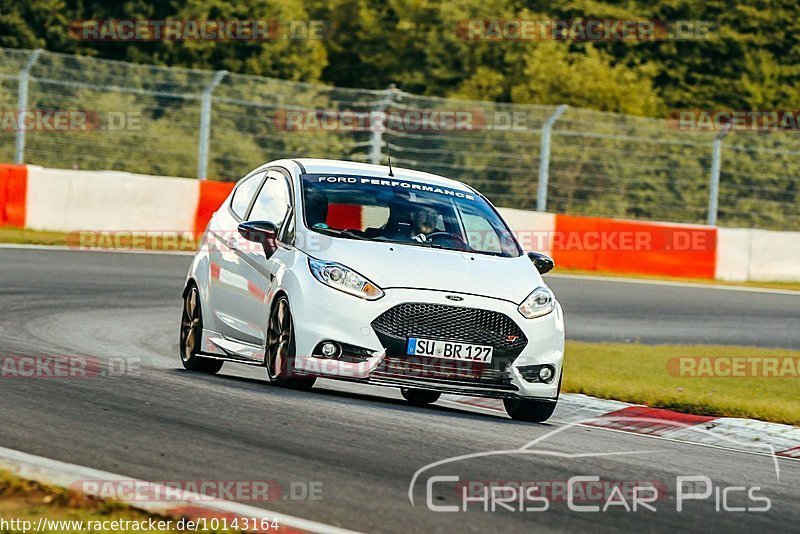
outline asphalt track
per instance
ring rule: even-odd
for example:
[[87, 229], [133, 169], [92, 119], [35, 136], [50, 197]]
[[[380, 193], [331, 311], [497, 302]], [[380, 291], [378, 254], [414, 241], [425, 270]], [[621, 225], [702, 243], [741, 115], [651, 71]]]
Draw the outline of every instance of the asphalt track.
[[[792, 531], [800, 524], [800, 462], [584, 427], [563, 429], [563, 424], [525, 424], [448, 405], [419, 409], [406, 406], [394, 390], [324, 382], [307, 394], [267, 386], [259, 369], [226, 365], [221, 374], [211, 377], [182, 371], [177, 356], [179, 297], [189, 256], [0, 249], [0, 354], [20, 356], [64, 355], [126, 360], [127, 374], [74, 379], [0, 378], [0, 446], [152, 481], [271, 480], [282, 488], [276, 500], [255, 505], [333, 525], [369, 532], [450, 531], [659, 531], [692, 530], [738, 532], [759, 530]], [[565, 308], [569, 338], [589, 340], [737, 344], [799, 348], [798, 315], [800, 296], [552, 277], [548, 280]], [[653, 511], [641, 507], [635, 512], [616, 506], [598, 513], [573, 511], [555, 494], [547, 511], [484, 511], [482, 503], [469, 503], [467, 512], [429, 511], [426, 484], [431, 475], [458, 476], [460, 481], [524, 480], [560, 484], [577, 475], [596, 475], [605, 481], [650, 482], [663, 489]], [[771, 499], [767, 512], [722, 511], [722, 490], [701, 501], [690, 501], [677, 513], [676, 476], [707, 476], [716, 487], [760, 487], [754, 493]], [[412, 490], [414, 505], [409, 500], [409, 486], [416, 472], [431, 463], [466, 454], [515, 449], [544, 436], [527, 454], [496, 454], [451, 462], [422, 472]], [[432, 505], [461, 505], [454, 483], [436, 482], [429, 496]], [[312, 482], [322, 486], [321, 500], [292, 500], [290, 490]], [[734, 491], [726, 503], [730, 506], [761, 506]]]

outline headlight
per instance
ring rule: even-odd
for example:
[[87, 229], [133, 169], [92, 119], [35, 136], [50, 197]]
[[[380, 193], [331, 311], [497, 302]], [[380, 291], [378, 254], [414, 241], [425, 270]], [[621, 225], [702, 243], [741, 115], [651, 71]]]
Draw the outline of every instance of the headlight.
[[317, 280], [333, 288], [367, 300], [376, 300], [382, 297], [384, 293], [379, 287], [358, 273], [340, 263], [322, 261], [317, 259], [309, 258], [308, 261], [311, 272]]
[[546, 287], [539, 287], [532, 292], [518, 307], [518, 311], [526, 318], [531, 319], [545, 315], [551, 312], [555, 309], [556, 303], [553, 293]]

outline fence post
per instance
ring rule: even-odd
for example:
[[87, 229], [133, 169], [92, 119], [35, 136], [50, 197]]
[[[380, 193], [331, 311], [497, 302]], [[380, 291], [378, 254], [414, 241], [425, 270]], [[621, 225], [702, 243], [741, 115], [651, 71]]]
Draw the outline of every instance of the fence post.
[[392, 102], [396, 89], [394, 84], [390, 84], [383, 92], [383, 97], [376, 108], [369, 113], [379, 119], [379, 125], [374, 121], [372, 115], [368, 123], [371, 128], [369, 147], [369, 159], [371, 164], [380, 165], [383, 157], [382, 148], [384, 146], [383, 133], [386, 122], [386, 116], [385, 111]]
[[540, 159], [538, 179], [537, 202], [537, 211], [542, 212], [546, 211], [548, 187], [549, 175], [550, 151], [551, 132], [553, 124], [567, 109], [568, 105], [559, 105], [546, 121], [542, 127], [541, 134]]
[[199, 136], [198, 161], [198, 179], [203, 180], [207, 178], [211, 116], [212, 96], [213, 91], [216, 87], [228, 73], [228, 71], [222, 70], [216, 72], [212, 80], [203, 92], [202, 97]]
[[25, 135], [26, 133], [22, 118], [22, 114], [26, 112], [28, 96], [29, 75], [31, 69], [41, 53], [43, 49], [35, 49], [19, 73], [18, 90], [18, 112], [17, 119], [18, 125], [15, 142], [15, 164], [22, 164], [24, 161]]
[[718, 210], [719, 188], [721, 162], [722, 140], [730, 129], [730, 123], [724, 125], [721, 131], [716, 135], [712, 145], [712, 156], [708, 207], [707, 224], [710, 226], [715, 226], [717, 222]]

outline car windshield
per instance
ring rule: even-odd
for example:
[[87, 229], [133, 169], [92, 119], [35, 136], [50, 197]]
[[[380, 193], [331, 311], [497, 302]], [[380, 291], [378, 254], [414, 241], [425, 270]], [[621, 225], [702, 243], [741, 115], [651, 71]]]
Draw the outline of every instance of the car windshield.
[[348, 175], [304, 174], [302, 178], [305, 227], [317, 232], [344, 238], [389, 242], [510, 257], [519, 256], [521, 252], [509, 229], [483, 197], [470, 191], [394, 178], [380, 178]]

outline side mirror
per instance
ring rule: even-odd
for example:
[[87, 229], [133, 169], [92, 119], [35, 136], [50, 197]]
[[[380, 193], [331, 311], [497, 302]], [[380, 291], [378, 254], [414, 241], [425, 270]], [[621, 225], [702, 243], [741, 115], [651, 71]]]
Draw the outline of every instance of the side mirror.
[[529, 258], [533, 263], [536, 268], [540, 274], [544, 274], [551, 271], [554, 268], [555, 264], [553, 259], [547, 255], [541, 253], [535, 252], [528, 252], [527, 254]]
[[277, 237], [277, 228], [274, 223], [266, 221], [252, 221], [239, 224], [238, 229], [239, 233], [247, 240], [253, 242], [262, 244], [268, 259], [277, 249], [276, 239]]

